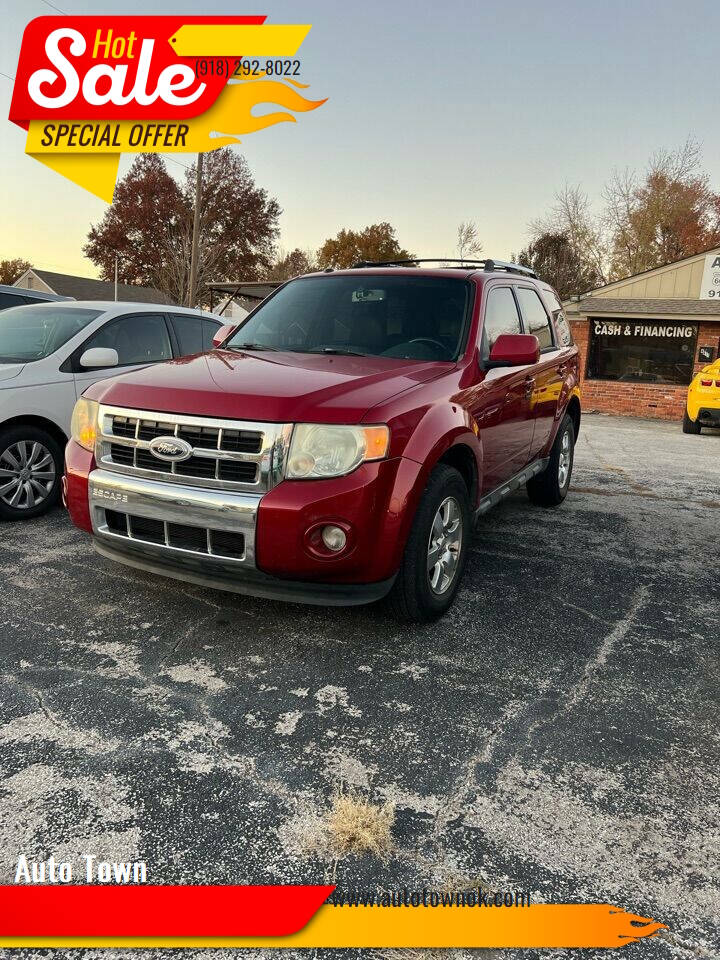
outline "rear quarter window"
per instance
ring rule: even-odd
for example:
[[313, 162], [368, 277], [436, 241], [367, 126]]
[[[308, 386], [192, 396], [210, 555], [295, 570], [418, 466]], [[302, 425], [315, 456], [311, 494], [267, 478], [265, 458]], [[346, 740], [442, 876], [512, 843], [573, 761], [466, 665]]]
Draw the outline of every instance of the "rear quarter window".
[[558, 338], [558, 344], [561, 346], [572, 346], [574, 342], [569, 323], [564, 313], [561, 302], [553, 290], [548, 288], [541, 291], [547, 307], [553, 319]]

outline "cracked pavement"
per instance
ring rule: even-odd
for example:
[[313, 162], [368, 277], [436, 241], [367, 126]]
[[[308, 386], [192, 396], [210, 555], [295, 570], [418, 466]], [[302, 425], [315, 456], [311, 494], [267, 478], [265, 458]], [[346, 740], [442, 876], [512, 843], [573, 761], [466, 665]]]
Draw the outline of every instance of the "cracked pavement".
[[[627, 957], [681, 958], [717, 956], [720, 895], [718, 700], [718, 522], [720, 518], [720, 431], [684, 437], [678, 424], [589, 416], [582, 423], [570, 496], [558, 511], [536, 509], [520, 493], [480, 520], [462, 590], [448, 616], [429, 627], [399, 627], [384, 608], [324, 609], [242, 598], [145, 575], [100, 559], [61, 510], [27, 524], [0, 524], [0, 771], [0, 883], [12, 882], [18, 855], [79, 860], [85, 852], [110, 860], [146, 860], [151, 884], [323, 882], [333, 874], [344, 888], [483, 886], [498, 890], [529, 890], [538, 902], [606, 901], [669, 924], [657, 938], [626, 947]], [[396, 806], [392, 852], [385, 863], [370, 855], [338, 862], [309, 838], [339, 786]], [[62, 950], [13, 950], [13, 957], [61, 956]], [[87, 950], [73, 956], [113, 958], [127, 952]], [[206, 960], [258, 952], [210, 950]], [[133, 951], [133, 957], [158, 957], [162, 951]], [[517, 951], [512, 956], [534, 958], [539, 951]]]

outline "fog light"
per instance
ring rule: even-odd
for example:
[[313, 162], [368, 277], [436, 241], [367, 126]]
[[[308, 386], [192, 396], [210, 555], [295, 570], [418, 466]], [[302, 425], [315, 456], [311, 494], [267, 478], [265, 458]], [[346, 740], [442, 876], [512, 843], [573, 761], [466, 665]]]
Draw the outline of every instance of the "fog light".
[[328, 525], [323, 528], [321, 534], [324, 545], [330, 550], [336, 552], [343, 550], [346, 545], [347, 539], [345, 532], [340, 527]]

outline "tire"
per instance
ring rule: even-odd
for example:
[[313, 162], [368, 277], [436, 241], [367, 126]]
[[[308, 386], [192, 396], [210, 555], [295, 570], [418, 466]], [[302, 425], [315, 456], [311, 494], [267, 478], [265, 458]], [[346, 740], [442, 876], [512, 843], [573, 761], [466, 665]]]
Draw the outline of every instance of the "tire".
[[526, 485], [528, 497], [533, 504], [547, 508], [557, 506], [562, 503], [566, 496], [569, 488], [574, 460], [575, 433], [572, 418], [567, 414], [563, 420], [557, 434], [550, 453], [549, 464], [545, 470], [531, 479]]
[[701, 431], [701, 425], [690, 418], [686, 408], [684, 414], [682, 428], [684, 434], [700, 435]]
[[0, 431], [0, 519], [13, 521], [33, 518], [45, 513], [59, 501], [63, 468], [63, 449], [51, 435], [42, 429], [29, 425], [23, 425]]
[[[417, 509], [405, 549], [399, 572], [389, 598], [390, 605], [395, 616], [402, 621], [420, 623], [433, 621], [443, 615], [452, 604], [464, 572], [472, 529], [472, 514], [468, 491], [463, 478], [457, 470], [441, 463], [433, 469]], [[431, 539], [435, 540], [433, 554], [439, 561], [431, 567]]]

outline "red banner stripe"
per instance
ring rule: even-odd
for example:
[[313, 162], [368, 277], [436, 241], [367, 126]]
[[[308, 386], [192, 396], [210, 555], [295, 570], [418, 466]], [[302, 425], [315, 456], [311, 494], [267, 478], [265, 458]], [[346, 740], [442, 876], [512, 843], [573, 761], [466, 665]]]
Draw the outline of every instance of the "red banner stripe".
[[332, 892], [334, 886], [94, 886], [38, 886], [0, 885], [0, 937], [25, 936], [134, 936], [150, 937], [287, 936], [303, 928]]

